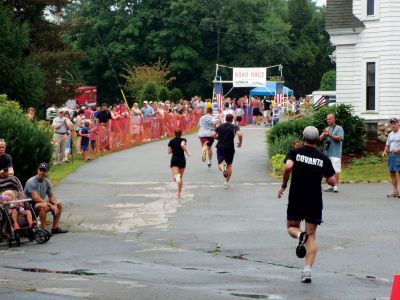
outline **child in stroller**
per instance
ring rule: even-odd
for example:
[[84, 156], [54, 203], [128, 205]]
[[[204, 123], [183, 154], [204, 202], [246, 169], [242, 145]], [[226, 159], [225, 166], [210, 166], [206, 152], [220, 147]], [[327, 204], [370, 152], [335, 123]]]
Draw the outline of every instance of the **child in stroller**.
[[[28, 228], [31, 229], [35, 224], [36, 226], [36, 222], [32, 221], [32, 214], [30, 210], [24, 208], [24, 207], [23, 203], [20, 203], [16, 205], [11, 204], [9, 209], [8, 207], [7, 211], [11, 217], [13, 224], [13, 230], [17, 230], [21, 229], [18, 223], [18, 215], [26, 216], [26, 217], [28, 224]], [[17, 200], [16, 197], [15, 193], [11, 190], [7, 190], [2, 193], [3, 201], [11, 202]]]
[[38, 227], [36, 216], [30, 204], [32, 199], [23, 199], [24, 197], [23, 189], [21, 184], [17, 177], [13, 176], [12, 177], [0, 178], [0, 191], [1, 195], [0, 208], [0, 241], [4, 238], [6, 238], [8, 242], [8, 246], [12, 247], [14, 241], [17, 246], [21, 245], [20, 237], [26, 237], [31, 241], [36, 240], [37, 243], [44, 243], [48, 241], [51, 236], [49, 232]]

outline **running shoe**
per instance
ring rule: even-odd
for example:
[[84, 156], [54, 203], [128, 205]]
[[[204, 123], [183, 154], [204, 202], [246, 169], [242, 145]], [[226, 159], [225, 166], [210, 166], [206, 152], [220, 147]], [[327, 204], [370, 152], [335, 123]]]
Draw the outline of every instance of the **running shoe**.
[[311, 281], [311, 271], [309, 270], [303, 270], [301, 276], [301, 281], [304, 283], [311, 283], [312, 279]]
[[338, 188], [339, 187], [335, 186], [333, 188], [333, 192], [335, 193], [339, 193]]
[[230, 186], [229, 182], [225, 181], [224, 183], [224, 187], [225, 189], [229, 189], [230, 187]]
[[207, 165], [208, 165], [209, 168], [211, 168], [212, 164], [210, 160]]
[[392, 193], [387, 195], [388, 198], [399, 198], [400, 197], [399, 192], [394, 192]]
[[299, 242], [297, 247], [296, 248], [296, 254], [298, 258], [304, 258], [306, 255], [306, 249], [305, 245], [308, 238], [308, 236], [306, 232], [301, 232], [299, 238]]
[[227, 166], [228, 165], [224, 164], [223, 169], [223, 175], [225, 178], [228, 177]]
[[326, 192], [334, 192], [334, 187], [330, 186], [326, 188], [323, 190]]
[[176, 196], [178, 200], [179, 199], [181, 198], [181, 193], [177, 192]]
[[202, 162], [205, 162], [206, 160], [207, 149], [203, 149], [205, 150], [202, 150], [202, 157], [201, 158]]

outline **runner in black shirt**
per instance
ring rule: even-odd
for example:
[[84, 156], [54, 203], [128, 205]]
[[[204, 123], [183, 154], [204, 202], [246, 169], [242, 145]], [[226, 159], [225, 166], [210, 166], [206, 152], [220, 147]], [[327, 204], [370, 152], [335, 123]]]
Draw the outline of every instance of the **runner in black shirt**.
[[169, 141], [168, 148], [168, 154], [172, 154], [170, 166], [174, 180], [178, 185], [177, 199], [181, 197], [183, 182], [183, 175], [186, 165], [186, 161], [184, 153], [185, 153], [189, 156], [191, 155], [186, 145], [187, 139], [181, 138], [182, 132], [178, 127], [175, 131], [175, 138]]
[[226, 122], [217, 127], [213, 135], [214, 139], [217, 135], [218, 142], [216, 146], [217, 150], [218, 166], [221, 171], [223, 171], [223, 175], [225, 178], [225, 182], [224, 184], [225, 188], [229, 188], [229, 181], [231, 177], [232, 173], [232, 164], [234, 156], [235, 151], [234, 144], [234, 140], [235, 136], [238, 136], [239, 140], [236, 147], [241, 147], [243, 137], [239, 127], [232, 124], [233, 120], [233, 114], [226, 114]]
[[[303, 132], [304, 142], [304, 147], [293, 149], [288, 152], [283, 177], [283, 183], [278, 193], [278, 197], [281, 198], [287, 186], [290, 175], [292, 175], [287, 212], [287, 229], [290, 236], [299, 239], [299, 243], [296, 249], [296, 255], [300, 258], [305, 257], [305, 266], [302, 272], [301, 281], [307, 283], [311, 282], [311, 268], [314, 262], [317, 250], [315, 236], [317, 226], [321, 224], [322, 220], [322, 191], [321, 182], [323, 177], [327, 178], [329, 184], [334, 185], [335, 181], [335, 171], [329, 158], [314, 148], [319, 138], [319, 134], [318, 129], [312, 126], [307, 126]], [[300, 230], [300, 222], [305, 219], [305, 233]]]

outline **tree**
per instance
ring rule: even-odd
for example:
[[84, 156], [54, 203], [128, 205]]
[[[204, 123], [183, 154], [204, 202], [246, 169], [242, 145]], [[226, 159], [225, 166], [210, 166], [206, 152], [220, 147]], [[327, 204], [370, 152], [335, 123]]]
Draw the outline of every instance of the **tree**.
[[1, 38], [0, 49], [0, 93], [6, 93], [12, 98], [20, 100], [23, 107], [36, 106], [40, 104], [44, 92], [43, 81], [43, 74], [35, 57], [31, 54], [26, 55], [29, 45], [29, 33], [28, 24], [24, 22], [13, 21], [13, 14], [11, 10], [0, 4], [0, 34]]
[[325, 91], [335, 91], [336, 89], [336, 71], [334, 70], [330, 70], [324, 74], [321, 80], [320, 86], [320, 90]]
[[[65, 102], [70, 96], [74, 95], [74, 89], [81, 83], [72, 75], [73, 71], [72, 63], [81, 57], [82, 53], [72, 51], [68, 46], [61, 38], [62, 33], [65, 28], [61, 22], [61, 14], [62, 8], [70, 1], [66, 0], [43, 0], [39, 1], [21, 0], [4, 0], [3, 5], [12, 9], [16, 21], [27, 24], [30, 28], [29, 37], [29, 48], [25, 49], [25, 53], [32, 55], [39, 64], [42, 74], [42, 79], [44, 87], [44, 92], [41, 96], [41, 102], [34, 105], [43, 108], [51, 104], [60, 104]], [[24, 105], [22, 97], [16, 97], [22, 101], [20, 102]]]
[[148, 65], [128, 66], [124, 69], [126, 73], [121, 76], [126, 79], [125, 87], [128, 91], [132, 93], [133, 96], [139, 92], [150, 81], [154, 83], [159, 87], [168, 87], [176, 78], [170, 76], [170, 69], [168, 65], [163, 61], [160, 58], [156, 63]]
[[159, 96], [160, 100], [162, 101], [169, 100], [170, 98], [170, 92], [167, 88], [163, 87], [160, 89]]
[[175, 89], [172, 89], [170, 95], [171, 99], [173, 102], [177, 102], [182, 99], [183, 99], [183, 95], [181, 90], [177, 88], [173, 88]]
[[122, 76], [123, 69], [128, 65], [137, 65], [145, 63], [147, 61], [139, 59], [139, 54], [144, 44], [139, 40], [143, 37], [138, 35], [145, 26], [145, 15], [142, 19], [140, 7], [144, 4], [139, 1], [119, 0], [121, 1], [111, 0], [99, 1], [83, 0], [81, 1], [73, 1], [67, 8], [65, 17], [67, 30], [64, 35], [65, 39], [75, 51], [81, 51], [85, 54], [76, 66], [80, 74], [80, 79], [98, 87], [98, 97], [102, 102], [111, 99], [115, 99], [120, 96], [119, 87], [124, 85], [125, 80]]
[[332, 67], [330, 60], [328, 56], [331, 52], [332, 48], [329, 41], [329, 37], [324, 29], [325, 12], [324, 9], [316, 8], [315, 4], [310, 0], [288, 0], [288, 15], [291, 26], [291, 35], [292, 45], [290, 54], [287, 58], [287, 69], [286, 73], [287, 84], [295, 90], [296, 94], [300, 96], [308, 94], [319, 88], [322, 75]]
[[140, 96], [140, 105], [142, 104], [144, 100], [153, 101], [158, 101], [158, 98], [157, 85], [155, 82], [151, 81], [145, 85], [141, 91]]
[[[213, 0], [211, 6], [208, 0], [160, 0], [142, 1], [120, 0], [75, 0], [67, 7], [65, 19], [69, 27], [66, 37], [76, 51], [82, 51], [86, 55], [77, 66], [84, 80], [98, 86], [99, 98], [108, 97], [116, 98], [117, 86], [127, 84], [126, 71], [127, 66], [151, 65], [160, 58], [170, 67], [170, 75], [177, 78], [168, 88], [176, 87], [181, 88], [185, 95], [202, 94], [211, 94], [216, 63], [236, 67], [258, 67], [283, 64], [286, 84], [294, 89], [299, 96], [318, 89], [322, 75], [332, 67], [328, 56], [332, 50], [328, 36], [324, 29], [325, 15], [324, 9], [316, 7], [312, 0]], [[231, 70], [220, 70], [223, 78], [231, 79]], [[274, 74], [272, 69], [269, 74]]]

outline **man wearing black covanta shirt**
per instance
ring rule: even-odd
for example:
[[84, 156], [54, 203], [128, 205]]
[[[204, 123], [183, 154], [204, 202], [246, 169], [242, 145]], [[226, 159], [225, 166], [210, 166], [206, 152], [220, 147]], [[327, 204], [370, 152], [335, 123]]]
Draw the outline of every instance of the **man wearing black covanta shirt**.
[[[317, 250], [315, 237], [317, 226], [321, 224], [322, 220], [322, 192], [321, 181], [324, 176], [330, 185], [335, 185], [335, 171], [329, 158], [314, 148], [319, 138], [319, 134], [318, 129], [312, 126], [309, 126], [304, 129], [303, 135], [304, 139], [304, 147], [293, 149], [288, 152], [283, 177], [283, 183], [278, 193], [278, 197], [281, 198], [286, 188], [291, 174], [292, 175], [287, 212], [287, 229], [290, 236], [300, 239], [296, 251], [296, 255], [300, 258], [305, 257], [305, 266], [302, 272], [301, 281], [307, 283], [311, 282], [311, 268], [315, 260]], [[301, 231], [300, 224], [303, 219], [306, 223], [304, 232]]]

